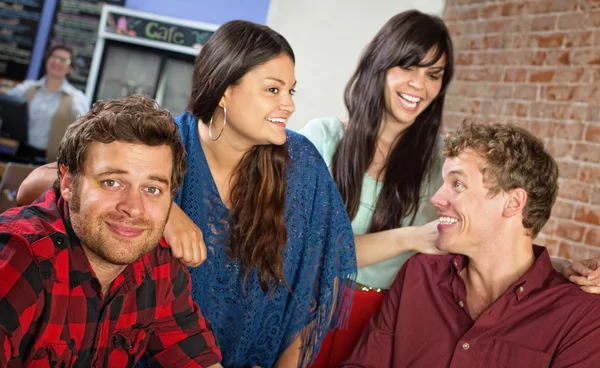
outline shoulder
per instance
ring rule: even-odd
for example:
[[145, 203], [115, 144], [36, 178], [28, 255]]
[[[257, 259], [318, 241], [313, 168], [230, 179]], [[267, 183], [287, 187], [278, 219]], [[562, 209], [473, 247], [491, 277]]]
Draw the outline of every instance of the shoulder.
[[445, 255], [438, 255], [416, 254], [408, 259], [405, 263], [406, 271], [408, 276], [412, 276], [420, 278], [425, 274], [431, 280], [438, 280], [447, 275], [456, 257], [461, 257], [453, 254]]
[[340, 119], [336, 117], [323, 117], [310, 120], [305, 126], [298, 131], [301, 134], [305, 136], [318, 147], [321, 145], [330, 144], [337, 145], [343, 136], [344, 132], [344, 125]]
[[299, 133], [288, 130], [286, 132], [287, 138], [286, 143], [291, 162], [293, 166], [299, 166], [305, 168], [309, 166], [319, 165], [320, 166], [326, 167], [325, 163], [321, 154], [312, 142], [305, 136]]

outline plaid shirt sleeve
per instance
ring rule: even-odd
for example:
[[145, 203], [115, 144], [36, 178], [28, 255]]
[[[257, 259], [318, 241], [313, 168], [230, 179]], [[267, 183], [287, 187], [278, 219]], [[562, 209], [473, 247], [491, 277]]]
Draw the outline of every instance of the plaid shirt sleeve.
[[42, 289], [42, 284], [38, 268], [29, 250], [27, 241], [18, 235], [6, 233], [0, 233], [0, 289], [0, 367], [21, 366], [22, 362], [19, 356], [20, 346], [24, 339], [26, 340], [25, 335], [33, 320], [37, 302]]
[[[167, 287], [158, 287], [157, 299], [162, 304], [157, 304], [155, 326], [154, 332], [149, 341], [147, 351], [150, 356], [150, 364], [168, 367], [209, 367], [220, 362], [222, 358], [216, 339], [209, 324], [201, 314], [199, 308], [193, 301], [190, 294], [191, 286], [191, 279], [187, 269], [176, 260], [171, 257], [171, 262], [155, 269], [156, 280]], [[169, 282], [164, 282], [166, 277]]]

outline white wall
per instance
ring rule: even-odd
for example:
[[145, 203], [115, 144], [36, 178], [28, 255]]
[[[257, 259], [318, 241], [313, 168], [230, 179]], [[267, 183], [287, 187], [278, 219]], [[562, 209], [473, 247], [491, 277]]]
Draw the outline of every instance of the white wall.
[[322, 116], [333, 116], [346, 117], [346, 111], [343, 102], [343, 91], [357, 64], [360, 55], [368, 43], [389, 18], [398, 13], [410, 9], [414, 9], [441, 16], [445, 5], [445, 0], [271, 0], [267, 21], [267, 25], [279, 32], [289, 41], [296, 55], [296, 77], [298, 81], [296, 99], [296, 111], [289, 122], [289, 128], [296, 130], [300, 128], [310, 119]]

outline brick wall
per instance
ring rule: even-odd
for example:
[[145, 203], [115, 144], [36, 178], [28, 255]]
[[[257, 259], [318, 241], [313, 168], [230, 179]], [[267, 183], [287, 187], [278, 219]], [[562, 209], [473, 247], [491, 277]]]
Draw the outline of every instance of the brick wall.
[[552, 217], [536, 241], [548, 247], [552, 255], [575, 259], [600, 256], [600, 0], [447, 0], [444, 18], [450, 30], [456, 49], [456, 73], [447, 98], [444, 125], [450, 129], [465, 119], [481, 122], [510, 122], [528, 128], [544, 140], [547, 147], [559, 163], [561, 172], [559, 197], [553, 211]]

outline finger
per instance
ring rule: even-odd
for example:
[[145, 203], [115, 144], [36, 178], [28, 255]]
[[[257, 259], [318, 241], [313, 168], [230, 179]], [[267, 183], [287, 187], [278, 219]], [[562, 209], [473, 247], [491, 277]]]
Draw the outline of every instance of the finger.
[[597, 267], [592, 273], [588, 275], [588, 280], [591, 281], [595, 281], [599, 283], [600, 283], [600, 267]]
[[181, 242], [176, 239], [170, 240], [165, 239], [169, 245], [171, 249], [172, 256], [176, 259], [181, 259], [183, 255], [182, 249], [181, 246]]
[[194, 252], [194, 247], [195, 239], [193, 231], [192, 233], [187, 236], [182, 242], [182, 247], [183, 253], [182, 262], [187, 265], [191, 264], [193, 262]]
[[595, 294], [600, 294], [600, 286], [582, 286], [581, 289], [582, 290], [588, 293]]
[[582, 263], [580, 262], [574, 262], [570, 267], [571, 269], [579, 275], [588, 277], [593, 271]]
[[580, 286], [600, 286], [600, 282], [596, 280], [588, 280], [588, 278], [584, 276], [570, 276], [568, 280]]
[[207, 257], [207, 253], [206, 246], [203, 240], [203, 238], [200, 234], [199, 239], [197, 243], [196, 252], [197, 256], [196, 263], [194, 266], [195, 267], [199, 266], [201, 264], [205, 261]]

